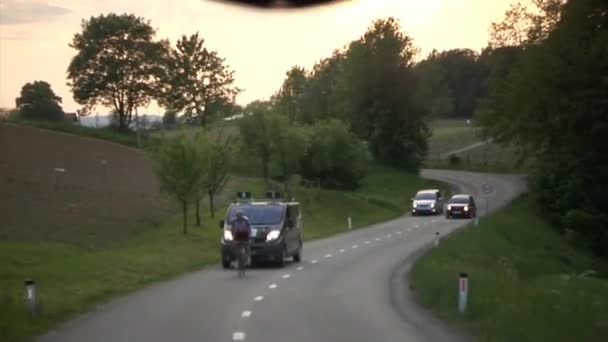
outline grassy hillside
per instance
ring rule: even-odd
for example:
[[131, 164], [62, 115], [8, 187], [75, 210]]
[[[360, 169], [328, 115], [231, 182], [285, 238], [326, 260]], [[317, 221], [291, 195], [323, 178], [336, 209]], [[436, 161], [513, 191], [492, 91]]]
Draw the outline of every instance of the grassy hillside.
[[171, 205], [159, 192], [159, 187], [145, 155], [128, 148], [95, 139], [83, 139], [77, 136], [36, 129], [25, 126], [0, 124], [0, 164], [3, 170], [1, 181], [4, 191], [0, 219], [0, 240], [30, 240], [66, 242], [91, 248], [96, 248], [129, 236], [144, 226], [157, 223], [171, 211]]
[[[158, 193], [158, 186], [145, 156], [136, 150], [101, 141], [20, 126], [0, 124], [0, 167], [8, 172], [0, 178], [1, 191], [6, 189], [7, 201], [0, 202], [0, 335], [0, 341], [20, 340], [44, 331], [61, 321], [92, 308], [114, 296], [138, 289], [146, 284], [219, 262], [218, 240], [220, 232], [217, 223], [225, 211], [228, 199], [238, 190], [247, 190], [259, 195], [269, 188], [258, 178], [235, 176], [229, 184], [215, 218], [211, 218], [205, 206], [202, 227], [190, 227], [190, 235], [181, 235], [181, 220], [172, 203]], [[349, 192], [331, 191], [298, 187], [293, 194], [302, 203], [304, 218], [304, 236], [306, 240], [324, 237], [347, 230], [347, 217], [351, 215], [355, 228], [400, 216], [413, 193], [420, 188], [443, 187], [439, 183], [422, 180], [418, 176], [375, 166], [358, 191]], [[39, 295], [42, 305], [41, 314], [34, 318], [28, 317], [23, 304], [23, 280], [33, 278], [39, 283]], [[65, 173], [57, 173], [54, 168], [63, 168]]]
[[[462, 326], [482, 341], [603, 341], [608, 337], [608, 263], [594, 259], [590, 256], [573, 248], [544, 221], [533, 201], [526, 195], [482, 222], [478, 227], [471, 227], [458, 233], [424, 256], [414, 267], [411, 273], [412, 285], [420, 302], [443, 318]], [[461, 316], [457, 311], [457, 277], [460, 272], [468, 272], [470, 279], [470, 299], [467, 313]]]

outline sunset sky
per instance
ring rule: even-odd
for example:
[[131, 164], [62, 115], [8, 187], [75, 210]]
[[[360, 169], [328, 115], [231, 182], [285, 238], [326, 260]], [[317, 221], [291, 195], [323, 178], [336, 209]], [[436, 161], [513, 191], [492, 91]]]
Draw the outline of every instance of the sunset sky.
[[[173, 44], [180, 35], [198, 32], [205, 38], [208, 47], [219, 52], [236, 72], [237, 85], [246, 90], [236, 98], [238, 103], [245, 104], [254, 99], [267, 98], [280, 87], [286, 71], [294, 64], [310, 68], [317, 60], [330, 55], [332, 51], [361, 36], [374, 19], [393, 16], [399, 19], [403, 30], [412, 36], [422, 58], [433, 49], [468, 48], [479, 50], [487, 43], [489, 23], [501, 19], [512, 0], [356, 0], [304, 10], [267, 11], [235, 6], [206, 0], [183, 0], [165, 1], [141, 0], [0, 0], [0, 107], [12, 108], [23, 84], [36, 80], [44, 80], [50, 83], [57, 94], [62, 97], [65, 111], [74, 111], [78, 108], [66, 83], [66, 70], [75, 51], [68, 46], [73, 35], [80, 30], [81, 19], [105, 13], [132, 13], [150, 20], [153, 27], [157, 28], [157, 38], [169, 38]], [[161, 114], [162, 110], [153, 104], [144, 113]], [[98, 107], [97, 112], [106, 113], [106, 109]]]

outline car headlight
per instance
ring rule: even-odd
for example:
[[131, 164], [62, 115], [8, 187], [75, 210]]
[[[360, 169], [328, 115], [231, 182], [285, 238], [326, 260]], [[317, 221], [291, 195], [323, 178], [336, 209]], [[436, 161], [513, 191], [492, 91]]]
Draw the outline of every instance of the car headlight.
[[224, 230], [223, 237], [224, 240], [227, 241], [231, 241], [233, 240], [233, 236], [231, 231], [229, 230]]
[[416, 208], [416, 202], [413, 202], [412, 204], [412, 208]]
[[465, 206], [464, 209], [464, 211], [468, 211], [469, 210], [468, 206]]
[[266, 241], [272, 241], [278, 239], [280, 235], [281, 231], [279, 230], [273, 230], [269, 232], [266, 237]]
[[452, 206], [448, 204], [447, 206], [447, 210], [451, 210], [452, 208]]
[[430, 202], [430, 206], [433, 207], [437, 206], [436, 205], [436, 202], [432, 201], [434, 202]]

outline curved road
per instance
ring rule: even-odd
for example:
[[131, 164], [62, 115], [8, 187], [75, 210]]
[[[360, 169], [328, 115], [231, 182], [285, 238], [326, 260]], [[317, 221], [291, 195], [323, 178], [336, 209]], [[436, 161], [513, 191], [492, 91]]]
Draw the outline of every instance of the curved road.
[[[407, 215], [398, 219], [322, 240], [305, 243], [302, 263], [293, 263], [282, 269], [271, 268], [249, 270], [247, 279], [238, 279], [235, 273], [222, 270], [218, 265], [149, 287], [133, 294], [116, 300], [72, 321], [41, 337], [39, 341], [114, 341], [172, 341], [230, 341], [239, 340], [260, 342], [281, 341], [303, 342], [316, 341], [466, 341], [467, 337], [434, 318], [414, 303], [408, 292], [403, 273], [409, 266], [416, 255], [431, 243], [436, 232], [444, 235], [466, 224], [469, 220], [446, 220], [444, 216], [426, 217], [412, 217]], [[490, 210], [500, 207], [523, 191], [525, 187], [522, 177], [510, 175], [496, 175], [451, 171], [425, 170], [423, 176], [448, 182], [463, 191], [479, 197], [480, 215], [484, 215], [485, 203], [481, 197], [482, 184], [491, 184], [493, 191], [487, 196]]]

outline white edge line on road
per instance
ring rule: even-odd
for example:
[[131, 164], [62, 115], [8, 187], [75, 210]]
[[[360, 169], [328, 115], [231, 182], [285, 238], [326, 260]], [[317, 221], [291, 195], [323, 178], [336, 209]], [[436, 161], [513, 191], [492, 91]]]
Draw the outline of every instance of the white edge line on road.
[[267, 287], [270, 289], [274, 289], [277, 288], [277, 284], [273, 284], [275, 283], [271, 284]]
[[245, 340], [245, 334], [246, 333], [237, 331], [233, 333], [233, 341], [241, 341]]
[[253, 300], [258, 301], [262, 301], [264, 297], [262, 296], [258, 296]]
[[241, 315], [241, 317], [246, 318], [250, 317], [252, 313], [251, 311], [243, 311]]
[[290, 278], [290, 274], [285, 274], [281, 277], [284, 279], [286, 279]]

